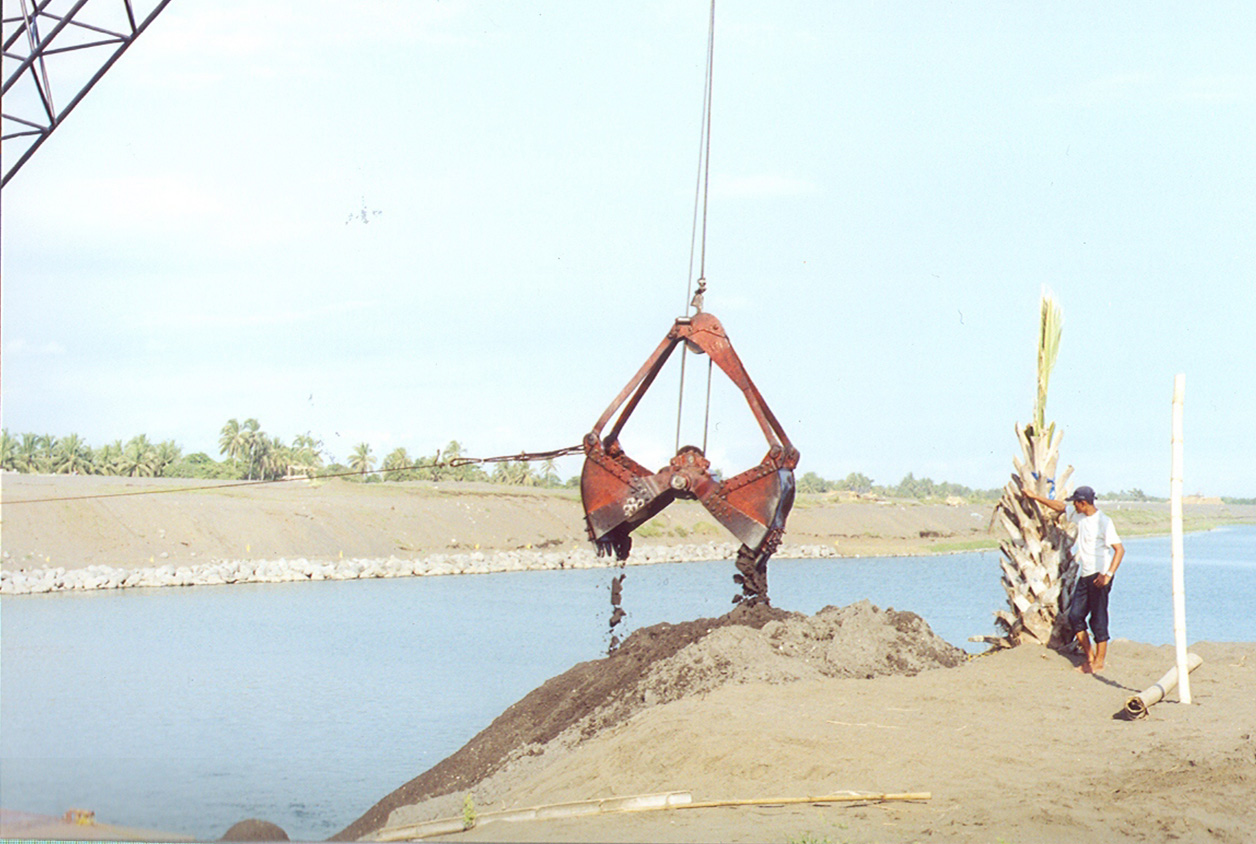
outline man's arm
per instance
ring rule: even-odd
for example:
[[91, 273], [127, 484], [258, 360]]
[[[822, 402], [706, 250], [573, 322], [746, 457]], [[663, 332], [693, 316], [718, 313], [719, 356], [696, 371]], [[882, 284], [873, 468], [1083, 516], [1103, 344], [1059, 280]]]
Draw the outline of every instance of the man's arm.
[[1106, 574], [1100, 575], [1104, 579], [1102, 583], [1096, 585], [1105, 586], [1111, 583], [1116, 572], [1126, 552], [1122, 543], [1115, 543], [1111, 546], [1114, 552], [1114, 556]]
[[1064, 512], [1067, 507], [1065, 502], [1047, 498], [1039, 495], [1030, 489], [1022, 482], [1022, 492], [1031, 499], [1044, 505], [1050, 509], [1060, 513]]

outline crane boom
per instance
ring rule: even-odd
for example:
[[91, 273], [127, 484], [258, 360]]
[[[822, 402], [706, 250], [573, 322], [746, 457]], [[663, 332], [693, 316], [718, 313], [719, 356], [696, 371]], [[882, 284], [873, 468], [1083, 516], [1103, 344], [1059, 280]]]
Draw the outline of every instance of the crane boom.
[[[154, 0], [136, 10], [142, 4], [129, 0], [20, 0], [18, 14], [3, 18], [3, 175], [0, 187], [6, 184], [158, 15], [171, 0]], [[56, 101], [65, 103], [58, 109]]]

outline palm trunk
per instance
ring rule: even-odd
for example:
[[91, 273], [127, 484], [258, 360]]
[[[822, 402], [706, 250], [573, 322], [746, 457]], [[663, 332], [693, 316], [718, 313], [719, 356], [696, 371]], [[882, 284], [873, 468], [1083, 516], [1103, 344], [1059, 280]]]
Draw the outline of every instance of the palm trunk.
[[1016, 472], [1005, 487], [993, 517], [1007, 537], [1000, 543], [1003, 584], [1010, 609], [995, 611], [996, 623], [1003, 632], [1002, 636], [973, 637], [1002, 648], [1028, 641], [1056, 648], [1072, 640], [1066, 619], [1076, 573], [1067, 521], [1053, 511], [1036, 505], [1021, 492], [1022, 481], [1039, 495], [1055, 498], [1064, 496], [1072, 466], [1055, 477], [1062, 434], [1052, 426], [1040, 434], [1031, 426], [1024, 428], [1018, 424], [1016, 430], [1024, 458], [1013, 458]]

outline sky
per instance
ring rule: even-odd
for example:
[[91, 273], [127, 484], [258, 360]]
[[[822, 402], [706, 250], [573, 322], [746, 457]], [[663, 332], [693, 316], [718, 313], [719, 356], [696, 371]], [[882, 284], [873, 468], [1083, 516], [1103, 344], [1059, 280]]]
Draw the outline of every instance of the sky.
[[[363, 441], [378, 459], [397, 447], [428, 455], [455, 438], [475, 457], [575, 446], [687, 308], [709, 12], [707, 2], [459, 2], [175, 0], [2, 191], [2, 416], [7, 431], [80, 435], [95, 446], [141, 433], [216, 457], [223, 423], [251, 417], [282, 440], [309, 431], [341, 462]], [[983, 489], [1004, 485], [1018, 449], [1013, 427], [1032, 418], [1039, 301], [1045, 287], [1058, 298], [1065, 322], [1046, 415], [1063, 429], [1062, 462], [1075, 465], [1074, 484], [1169, 495], [1172, 379], [1185, 374], [1185, 490], [1188, 494], [1256, 496], [1256, 8], [1246, 3], [844, 3], [719, 1], [716, 12], [704, 300], [802, 456], [798, 470], [837, 480], [855, 471], [892, 486], [908, 473]], [[716, 467], [732, 474], [758, 463], [767, 446], [737, 390], [716, 372], [706, 448]], [[675, 451], [680, 361], [672, 360], [623, 432], [628, 454], [657, 469]], [[681, 440], [702, 441], [706, 365], [688, 358]], [[578, 474], [579, 458], [565, 459], [559, 472]]]

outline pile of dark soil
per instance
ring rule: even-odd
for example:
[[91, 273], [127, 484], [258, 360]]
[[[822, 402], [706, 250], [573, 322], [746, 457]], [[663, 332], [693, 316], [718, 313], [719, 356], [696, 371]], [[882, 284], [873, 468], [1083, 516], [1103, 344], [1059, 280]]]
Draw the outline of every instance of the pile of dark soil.
[[729, 683], [782, 683], [821, 677], [870, 677], [888, 674], [914, 674], [926, 668], [955, 666], [964, 660], [964, 652], [939, 639], [917, 615], [908, 612], [882, 611], [866, 601], [843, 608], [828, 607], [812, 617], [764, 606], [739, 606], [720, 618], [651, 626], [633, 632], [612, 656], [582, 663], [551, 679], [509, 708], [461, 749], [383, 799], [331, 840], [355, 840], [383, 827], [394, 809], [469, 789], [523, 757], [540, 755], [547, 744], [565, 733], [564, 740], [577, 743], [625, 721], [643, 709], [703, 693]]

